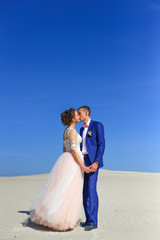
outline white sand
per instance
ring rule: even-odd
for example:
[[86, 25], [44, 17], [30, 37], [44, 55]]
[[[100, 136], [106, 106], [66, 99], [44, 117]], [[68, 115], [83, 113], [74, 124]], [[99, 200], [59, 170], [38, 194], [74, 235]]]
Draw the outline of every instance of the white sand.
[[[69, 239], [83, 240], [87, 239], [92, 240], [99, 240], [103, 239], [110, 240], [156, 240], [160, 239], [160, 173], [148, 173], [126, 172], [119, 172], [103, 170], [100, 170], [98, 183], [99, 205], [99, 228], [90, 232], [85, 232], [83, 228], [79, 227], [69, 232], [55, 232], [42, 226], [35, 225], [29, 221], [29, 209], [30, 203], [38, 192], [48, 176], [47, 174], [30, 176], [10, 177], [0, 177], [0, 240], [7, 240], [15, 239], [24, 240], [41, 240], [60, 239], [71, 240]], [[82, 221], [85, 220], [83, 208], [82, 206]]]

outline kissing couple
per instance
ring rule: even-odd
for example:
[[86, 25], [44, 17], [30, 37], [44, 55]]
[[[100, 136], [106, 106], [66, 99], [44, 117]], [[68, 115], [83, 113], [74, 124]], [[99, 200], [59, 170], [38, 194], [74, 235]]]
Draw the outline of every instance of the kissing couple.
[[[104, 128], [102, 123], [97, 121], [93, 121], [90, 116], [91, 111], [88, 106], [80, 106], [77, 112], [73, 107], [61, 113], [61, 120], [64, 125], [67, 126], [63, 134], [63, 152], [57, 160], [50, 173], [46, 183], [40, 193], [30, 206], [30, 218], [32, 222], [51, 228], [56, 231], [67, 231], [79, 226], [83, 227], [85, 231], [90, 231], [98, 228], [98, 206], [97, 183], [99, 168], [103, 167], [103, 156], [105, 148]], [[83, 204], [86, 218], [85, 222], [81, 223], [81, 215], [82, 195], [83, 197]], [[85, 122], [80, 131], [79, 135], [75, 129], [75, 125], [79, 122]]]

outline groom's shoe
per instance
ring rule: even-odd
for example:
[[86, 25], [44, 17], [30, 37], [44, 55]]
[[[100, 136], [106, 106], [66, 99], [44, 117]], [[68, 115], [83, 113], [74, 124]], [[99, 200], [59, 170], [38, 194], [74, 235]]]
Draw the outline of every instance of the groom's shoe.
[[80, 226], [83, 227], [87, 227], [92, 225], [87, 222], [83, 222], [85, 223], [81, 223]]
[[84, 230], [85, 231], [90, 231], [98, 228], [96, 227], [98, 226], [89, 225], [91, 226], [87, 226]]

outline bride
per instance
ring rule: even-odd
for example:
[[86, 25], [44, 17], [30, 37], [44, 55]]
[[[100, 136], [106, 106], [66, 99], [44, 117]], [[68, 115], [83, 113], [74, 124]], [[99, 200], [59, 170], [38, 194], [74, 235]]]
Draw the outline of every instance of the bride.
[[82, 152], [80, 150], [80, 144], [82, 140], [81, 136], [76, 132], [75, 127], [76, 123], [80, 122], [79, 116], [77, 112], [73, 107], [68, 110], [64, 111], [61, 115], [61, 120], [64, 125], [68, 125], [63, 134], [63, 152], [60, 156], [50, 172], [49, 177], [46, 183], [40, 193], [34, 201], [31, 206], [30, 210], [30, 215], [31, 221], [48, 227], [54, 230], [59, 231], [64, 231], [73, 229], [78, 226], [79, 226], [81, 218], [81, 207], [82, 199], [83, 183], [83, 179], [84, 171], [87, 173], [91, 172], [90, 168], [85, 166], [84, 164]]

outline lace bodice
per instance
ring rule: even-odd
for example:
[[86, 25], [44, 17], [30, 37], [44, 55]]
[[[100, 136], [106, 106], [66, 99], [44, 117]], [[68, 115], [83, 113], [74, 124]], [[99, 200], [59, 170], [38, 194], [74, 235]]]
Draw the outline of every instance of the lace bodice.
[[[80, 151], [80, 144], [82, 140], [82, 138], [77, 132], [74, 128], [66, 128], [65, 132], [64, 133], [63, 145], [66, 149], [67, 152], [70, 152], [72, 148], [73, 149], [77, 149], [75, 150]], [[72, 137], [71, 138], [69, 133], [71, 129], [73, 129], [72, 133]]]

